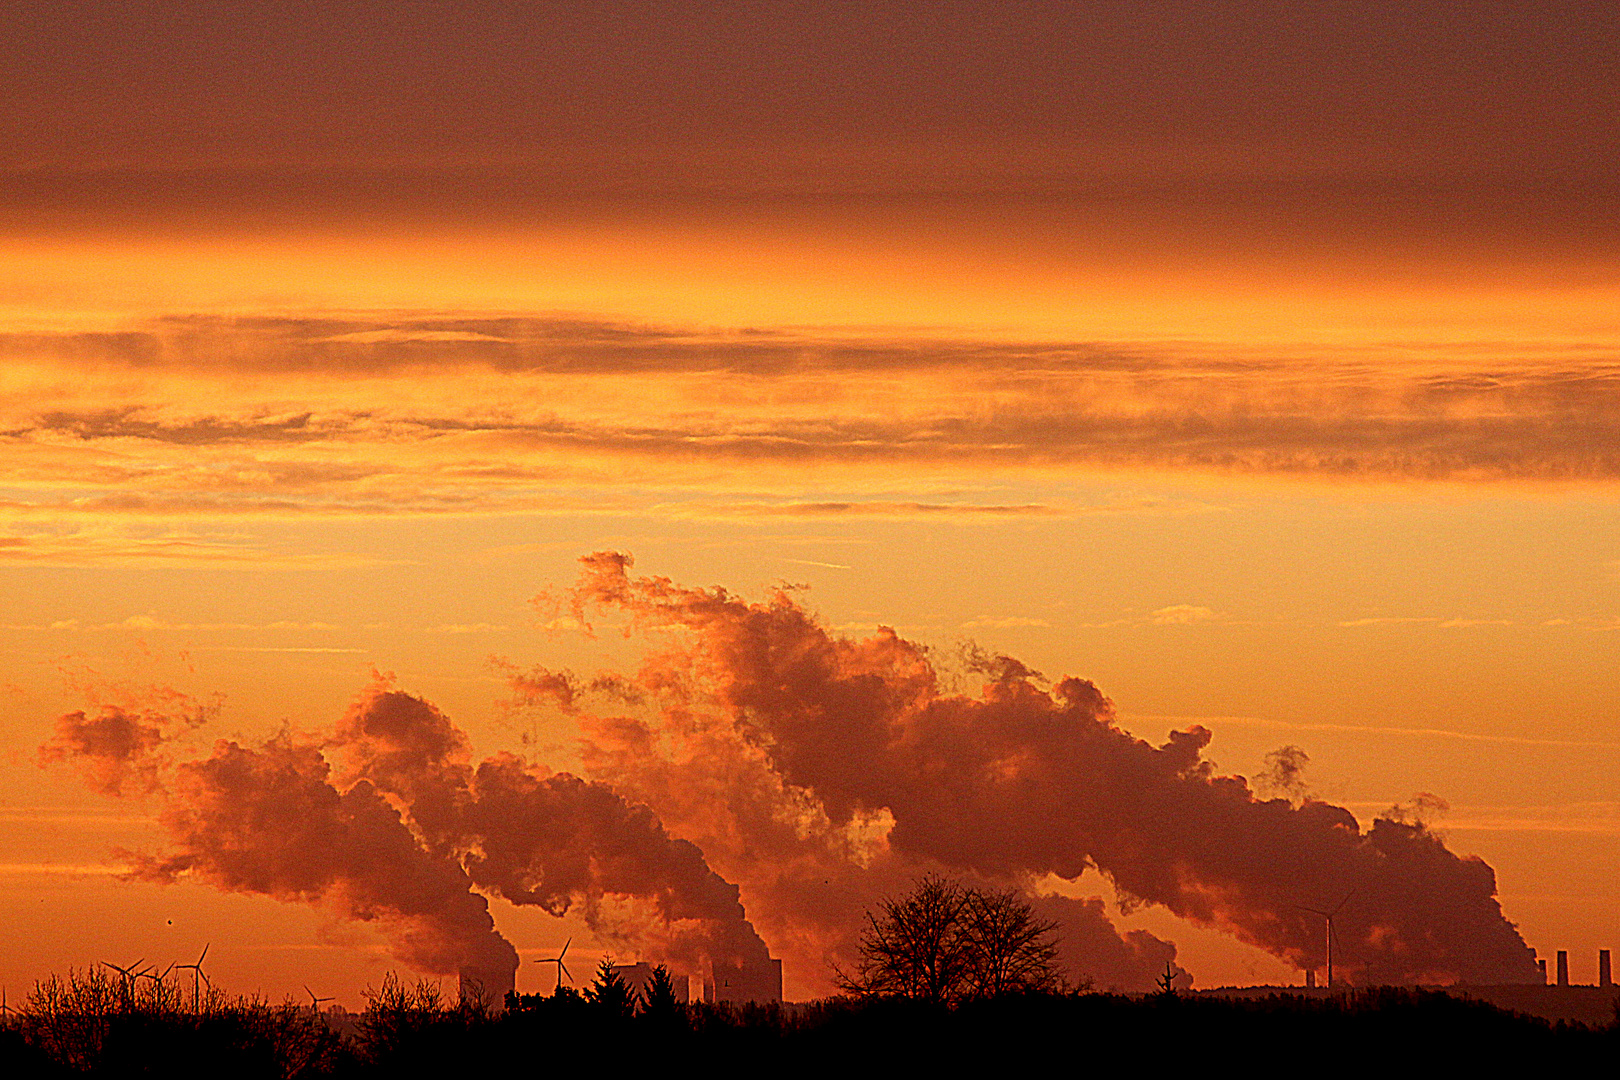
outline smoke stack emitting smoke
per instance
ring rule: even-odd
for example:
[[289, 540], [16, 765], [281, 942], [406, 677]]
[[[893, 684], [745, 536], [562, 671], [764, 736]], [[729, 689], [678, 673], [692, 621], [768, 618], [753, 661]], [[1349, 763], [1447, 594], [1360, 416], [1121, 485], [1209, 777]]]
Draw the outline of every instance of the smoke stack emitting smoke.
[[[174, 849], [139, 863], [137, 876], [164, 881], [188, 870], [222, 888], [314, 904], [384, 927], [397, 957], [420, 972], [471, 975], [492, 995], [512, 987], [517, 954], [496, 929], [482, 892], [561, 914], [577, 904], [599, 935], [690, 971], [767, 956], [755, 922], [802, 980], [849, 956], [865, 907], [929, 869], [1025, 888], [1061, 929], [1068, 970], [1104, 986], [1147, 988], [1176, 949], [1144, 931], [1117, 932], [1099, 900], [1049, 894], [1043, 883], [1099, 869], [1127, 900], [1155, 903], [1197, 923], [1221, 928], [1302, 968], [1322, 966], [1324, 926], [1302, 906], [1328, 909], [1350, 894], [1335, 920], [1335, 974], [1356, 982], [1534, 982], [1535, 958], [1496, 904], [1494, 872], [1478, 858], [1459, 858], [1422, 825], [1379, 819], [1363, 832], [1349, 811], [1316, 800], [1258, 799], [1241, 777], [1218, 777], [1201, 754], [1211, 735], [1197, 726], [1155, 747], [1117, 728], [1110, 702], [1091, 683], [1069, 677], [1044, 690], [1040, 677], [1009, 657], [973, 657], [984, 688], [975, 696], [949, 692], [926, 651], [886, 630], [860, 641], [831, 634], [783, 590], [759, 604], [629, 573], [629, 556], [605, 552], [585, 558], [582, 581], [567, 598], [577, 618], [614, 609], [663, 640], [635, 675], [609, 674], [584, 683], [542, 667], [513, 679], [525, 699], [553, 704], [580, 728], [586, 778], [551, 772], [505, 753], [473, 765], [462, 734], [431, 704], [380, 683], [364, 692], [323, 745], [278, 738], [253, 748], [222, 741], [206, 759], [169, 764], [162, 716], [113, 709], [62, 716], [46, 757], [77, 760], [106, 794], [156, 793]], [[631, 925], [607, 911], [624, 898], [647, 916]]]

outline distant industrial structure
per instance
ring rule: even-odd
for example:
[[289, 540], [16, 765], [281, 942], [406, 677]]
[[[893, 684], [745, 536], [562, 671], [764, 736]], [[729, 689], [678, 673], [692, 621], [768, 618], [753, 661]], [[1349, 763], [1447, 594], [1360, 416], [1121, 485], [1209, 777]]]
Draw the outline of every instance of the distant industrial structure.
[[[1569, 954], [1567, 950], [1556, 950], [1554, 962], [1553, 979], [1549, 982], [1548, 960], [1544, 958], [1535, 958], [1540, 977], [1538, 985], [1571, 988], [1594, 987], [1600, 989], [1614, 988], [1615, 984], [1613, 978], [1611, 949], [1599, 949], [1597, 953], [1596, 982], [1589, 984], [1576, 984], [1571, 982]], [[1303, 968], [1304, 990], [1315, 990], [1322, 987], [1318, 980], [1316, 970]]]
[[783, 999], [782, 960], [771, 958], [760, 964], [714, 962], [712, 967], [713, 975], [704, 981], [704, 1000], [711, 1003], [780, 1003]]
[[1456, 996], [1488, 1002], [1496, 1007], [1540, 1017], [1549, 1021], [1579, 1022], [1597, 1028], [1613, 1022], [1616, 1000], [1610, 949], [1597, 950], [1596, 983], [1572, 983], [1568, 950], [1558, 950], [1555, 954], [1552, 981], [1548, 980], [1548, 961], [1539, 957], [1540, 984], [1527, 985], [1459, 985], [1439, 988]]
[[[757, 964], [716, 962], [712, 966], [712, 976], [701, 979], [701, 1000], [706, 1003], [780, 1003], [783, 998], [782, 961], [773, 958]], [[644, 997], [651, 981], [654, 965], [645, 960], [636, 963], [613, 965], [612, 970], [633, 994]], [[676, 999], [685, 1004], [691, 1000], [692, 978], [672, 973], [671, 978]]]
[[[1597, 953], [1597, 978], [1594, 985], [1599, 988], [1608, 988], [1614, 986], [1612, 974], [1611, 953], [1610, 949], [1600, 949]], [[1555, 955], [1555, 985], [1562, 987], [1577, 985], [1571, 983], [1568, 950], [1558, 950]], [[1537, 964], [1540, 970], [1543, 984], [1547, 984], [1547, 960], [1538, 958]]]

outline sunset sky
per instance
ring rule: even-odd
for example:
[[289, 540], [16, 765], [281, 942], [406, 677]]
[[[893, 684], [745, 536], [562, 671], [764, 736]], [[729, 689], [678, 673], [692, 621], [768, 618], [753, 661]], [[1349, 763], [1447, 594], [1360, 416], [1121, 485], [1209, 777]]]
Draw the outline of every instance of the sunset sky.
[[[670, 642], [619, 611], [587, 621], [561, 601], [589, 552], [630, 553], [635, 571], [761, 603], [780, 584], [831, 634], [866, 640], [888, 626], [977, 695], [967, 641], [1045, 675], [1094, 681], [1125, 731], [1153, 743], [1202, 724], [1216, 773], [1257, 778], [1280, 746], [1305, 750], [1304, 791], [1370, 822], [1392, 807], [1494, 868], [1502, 910], [1542, 958], [1569, 949], [1575, 982], [1595, 981], [1595, 950], [1620, 946], [1620, 11], [1612, 3], [486, 3], [8, 4], [0, 14], [0, 978], [13, 994], [48, 973], [103, 960], [191, 960], [206, 942], [215, 983], [280, 999], [307, 984], [352, 1006], [399, 961], [374, 923], [185, 875], [166, 886], [119, 875], [172, 842], [157, 795], [107, 796], [43, 747], [64, 714], [113, 708], [173, 718], [172, 762], [209, 755], [216, 740], [322, 739], [382, 674], [444, 712], [480, 759], [501, 752], [608, 781], [574, 715], [527, 697], [518, 671], [648, 671]], [[1302, 981], [1295, 964], [1156, 903], [1115, 908], [1115, 880], [1093, 867], [1074, 880], [1019, 878], [1028, 888], [1105, 898], [1113, 925], [1170, 941], [1198, 986]], [[493, 898], [490, 911], [519, 954], [518, 990], [550, 988], [545, 958], [572, 936], [580, 976], [605, 952], [636, 959], [585, 924]], [[754, 910], [744, 856], [706, 850], [785, 965], [790, 999], [829, 992], [829, 972]]]

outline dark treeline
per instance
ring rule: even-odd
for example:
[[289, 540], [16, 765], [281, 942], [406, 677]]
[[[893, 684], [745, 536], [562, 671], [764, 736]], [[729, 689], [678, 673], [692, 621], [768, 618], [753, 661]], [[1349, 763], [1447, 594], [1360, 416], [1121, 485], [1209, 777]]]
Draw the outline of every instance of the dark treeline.
[[1179, 1071], [1222, 1066], [1270, 1073], [1347, 1075], [1427, 1067], [1597, 1068], [1597, 1074], [1611, 1075], [1620, 1045], [1620, 1029], [1554, 1025], [1437, 992], [1379, 988], [1327, 999], [1284, 994], [1245, 1001], [1169, 993], [1135, 998], [1107, 994], [1028, 993], [942, 1005], [891, 997], [839, 998], [802, 1006], [724, 1006], [573, 993], [509, 996], [504, 1009], [448, 1004], [428, 982], [411, 986], [389, 981], [352, 1024], [334, 1024], [304, 1006], [215, 1001], [198, 1011], [105, 999], [105, 1011], [44, 1015], [28, 1007], [9, 1017], [0, 1036], [0, 1076], [171, 1076], [207, 1073], [239, 1080], [262, 1077], [449, 1075], [469, 1069], [527, 1076], [572, 1069], [611, 1070], [690, 1066], [771, 1076], [915, 1075], [918, 1069], [1021, 1068], [1056, 1062], [1062, 1067]]

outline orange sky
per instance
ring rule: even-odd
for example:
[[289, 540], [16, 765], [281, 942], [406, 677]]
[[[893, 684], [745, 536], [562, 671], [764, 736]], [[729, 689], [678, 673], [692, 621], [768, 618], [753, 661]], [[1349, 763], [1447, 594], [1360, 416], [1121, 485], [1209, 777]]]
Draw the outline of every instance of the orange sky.
[[[379, 669], [449, 713], [480, 754], [523, 750], [555, 768], [581, 767], [567, 721], [516, 710], [500, 665], [635, 666], [638, 645], [546, 626], [529, 599], [573, 580], [578, 555], [629, 550], [642, 571], [758, 597], [774, 581], [799, 581], [826, 624], [855, 635], [882, 625], [942, 650], [969, 638], [1055, 677], [1092, 678], [1141, 738], [1202, 722], [1220, 771], [1255, 776], [1279, 745], [1305, 748], [1309, 790], [1362, 819], [1428, 791], [1450, 804], [1433, 822], [1452, 848], [1495, 867], [1504, 911], [1542, 955], [1569, 948], [1576, 981], [1588, 981], [1620, 900], [1620, 716], [1611, 691], [1620, 623], [1620, 281], [1616, 261], [1613, 10], [1488, 6], [1446, 20], [1339, 4], [1233, 5], [1168, 16], [1153, 5], [882, 7], [862, 16], [769, 6], [702, 16], [660, 7], [438, 11], [212, 17], [178, 29], [142, 6], [81, 4], [0, 28], [7, 96], [0, 163], [0, 813], [0, 981], [14, 988], [69, 965], [212, 950], [222, 982], [279, 996], [307, 983], [351, 1003], [393, 963], [370, 928], [264, 898], [118, 881], [119, 850], [162, 847], [150, 805], [92, 795], [71, 772], [37, 763], [56, 716], [94, 701], [138, 704], [161, 685], [219, 704], [195, 740], [328, 729]], [[1298, 979], [1283, 961], [1150, 906], [1114, 920], [1175, 941], [1199, 985]], [[578, 933], [582, 971], [599, 950], [579, 923], [495, 902], [497, 924], [528, 958]], [[789, 996], [825, 991], [825, 974], [788, 968]], [[1112, 895], [1095, 871], [1065, 889]]]

